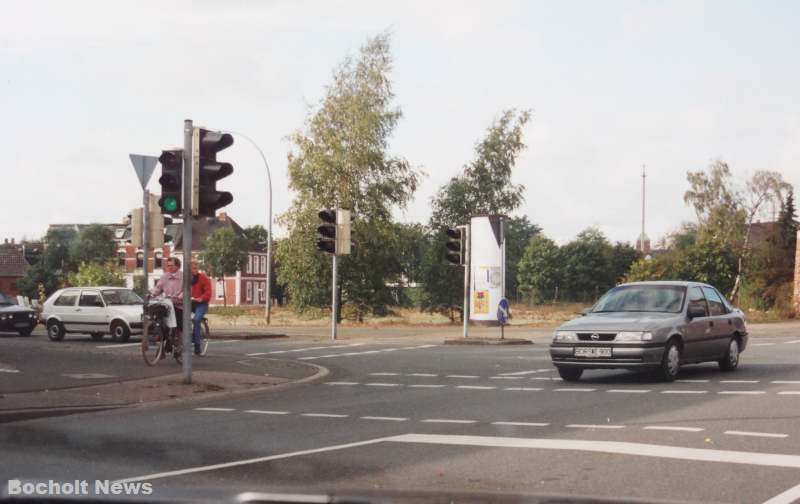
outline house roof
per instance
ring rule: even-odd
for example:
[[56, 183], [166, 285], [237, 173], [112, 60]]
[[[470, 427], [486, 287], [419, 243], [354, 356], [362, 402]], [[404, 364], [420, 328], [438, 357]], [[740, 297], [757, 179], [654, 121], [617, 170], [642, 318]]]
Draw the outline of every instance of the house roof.
[[[230, 228], [239, 236], [244, 236], [244, 231], [242, 227], [226, 214], [222, 213], [216, 218], [196, 218], [192, 223], [192, 251], [199, 251], [203, 249], [203, 245], [206, 239], [210, 234], [219, 229]], [[181, 250], [183, 246], [183, 223], [175, 225], [173, 244], [175, 250]]]
[[21, 246], [13, 244], [2, 244], [0, 247], [0, 277], [21, 277], [25, 275], [30, 266], [24, 256], [24, 252]]

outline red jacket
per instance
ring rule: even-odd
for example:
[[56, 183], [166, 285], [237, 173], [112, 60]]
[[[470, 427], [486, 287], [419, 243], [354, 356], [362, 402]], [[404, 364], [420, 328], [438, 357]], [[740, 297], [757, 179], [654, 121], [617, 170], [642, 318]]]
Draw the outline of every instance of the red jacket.
[[208, 276], [201, 272], [199, 272], [197, 282], [193, 283], [191, 291], [192, 298], [207, 303], [211, 300], [211, 284]]

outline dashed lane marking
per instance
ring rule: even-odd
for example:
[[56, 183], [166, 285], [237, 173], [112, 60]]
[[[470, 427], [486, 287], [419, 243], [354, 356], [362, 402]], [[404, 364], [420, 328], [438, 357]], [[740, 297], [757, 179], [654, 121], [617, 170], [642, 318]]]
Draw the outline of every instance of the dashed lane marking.
[[105, 345], [95, 346], [96, 349], [105, 349], [124, 348], [137, 346], [141, 346], [141, 343], [130, 343], [126, 344], [117, 344]]
[[594, 388], [558, 388], [553, 390], [556, 392], [593, 392], [597, 390]]
[[334, 418], [345, 418], [349, 417], [349, 415], [343, 414], [337, 414], [315, 413], [304, 413], [300, 416], [309, 417]]
[[478, 422], [475, 420], [448, 419], [447, 419], [426, 419], [421, 421], [424, 423], [441, 423], [462, 424], [473, 424]]
[[410, 388], [442, 388], [447, 387], [447, 385], [441, 384], [415, 384], [407, 386]]
[[492, 376], [488, 378], [491, 380], [520, 380], [526, 378], [522, 376]]
[[545, 389], [534, 387], [507, 387], [509, 388], [505, 388], [502, 390], [511, 391], [541, 391]]
[[341, 381], [337, 382], [328, 382], [324, 383], [327, 385], [340, 386], [352, 386], [361, 384], [358, 382], [352, 382]]
[[569, 424], [565, 426], [568, 428], [591, 429], [603, 429], [612, 430], [623, 429], [626, 427], [623, 425], [619, 425], [597, 424]]
[[287, 415], [291, 413], [287, 411], [279, 411], [259, 410], [246, 410], [243, 412], [248, 413], [254, 414], [273, 415]]
[[778, 392], [778, 395], [800, 395], [800, 391], [780, 391], [782, 392]]
[[438, 377], [438, 374], [426, 373], [412, 373], [405, 376], [418, 377]]
[[717, 394], [724, 395], [761, 395], [767, 393], [764, 391], [721, 391]]
[[19, 373], [19, 371], [18, 369], [0, 368], [0, 373]]
[[377, 372], [379, 373], [370, 373], [370, 376], [401, 376], [401, 374], [399, 373], [390, 373], [392, 372], [383, 373]]
[[398, 417], [393, 417], [371, 416], [363, 416], [359, 419], [367, 420], [386, 421], [403, 422], [408, 420], [408, 418]]
[[800, 343], [800, 340], [795, 340], [791, 341], [785, 342], [785, 344], [796, 344]]
[[760, 380], [722, 380], [718, 383], [737, 384], [745, 384], [756, 383], [760, 383]]
[[488, 386], [470, 386], [463, 385], [459, 386], [456, 386], [456, 388], [461, 389], [482, 390], [493, 390], [497, 388], [498, 387]]
[[652, 391], [648, 389], [610, 389], [606, 391], [609, 393], [622, 393], [641, 394], [648, 393]]
[[776, 344], [774, 343], [755, 343], [750, 345], [756, 347], [765, 346], [773, 346]]
[[776, 384], [800, 384], [800, 381], [777, 380], [775, 381], [771, 381], [771, 383]]
[[705, 394], [709, 391], [705, 390], [666, 390], [661, 392], [663, 394]]
[[748, 436], [753, 437], [776, 438], [787, 438], [788, 436], [787, 434], [769, 433], [758, 432], [740, 431], [727, 431], [723, 434], [729, 435]]
[[522, 422], [500, 421], [492, 422], [492, 425], [511, 426], [520, 426], [541, 427], [545, 427], [550, 425], [549, 423], [531, 422]]
[[679, 380], [674, 380], [678, 383], [708, 383], [711, 381], [707, 379], [677, 379]]
[[700, 432], [704, 431], [704, 428], [694, 427], [669, 426], [647, 426], [642, 429], [647, 430], [667, 431], [690, 432]]
[[473, 375], [447, 375], [447, 378], [467, 379], [479, 379], [480, 377], [481, 376]]
[[365, 386], [382, 387], [397, 387], [402, 386], [402, 384], [394, 383], [385, 383], [376, 382], [372, 383], [366, 383]]
[[195, 408], [196, 411], [200, 411], [219, 412], [232, 412], [236, 410], [232, 408], [219, 408], [209, 407], [205, 407], [203, 408]]

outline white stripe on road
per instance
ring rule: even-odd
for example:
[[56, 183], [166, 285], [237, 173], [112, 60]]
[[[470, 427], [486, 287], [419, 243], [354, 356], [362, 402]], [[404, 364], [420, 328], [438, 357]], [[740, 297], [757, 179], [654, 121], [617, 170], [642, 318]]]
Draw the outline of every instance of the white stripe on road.
[[400, 376], [400, 373], [393, 373], [389, 372], [383, 373], [377, 372], [379, 373], [370, 373], [371, 376]]
[[558, 389], [554, 389], [554, 391], [559, 392], [593, 392], [597, 390], [594, 388], [556, 388]]
[[610, 389], [606, 392], [611, 393], [629, 393], [640, 394], [652, 392], [651, 391], [650, 389]]
[[538, 370], [534, 370], [517, 372], [501, 373], [500, 376], [520, 376], [524, 375], [533, 374], [545, 371], [550, 371], [550, 369], [543, 370], [541, 369], [536, 369]]
[[676, 382], [681, 383], [707, 383], [711, 381], [707, 379], [681, 379], [679, 380], [675, 380]]
[[327, 382], [324, 384], [329, 385], [337, 385], [348, 386], [359, 385], [359, 382], [352, 382], [340, 381], [338, 382]]
[[476, 420], [469, 420], [447, 419], [426, 419], [421, 421], [424, 423], [442, 423], [463, 424], [473, 424], [477, 422]]
[[647, 426], [643, 428], [646, 430], [672, 431], [689, 432], [700, 432], [704, 431], [704, 428], [692, 427], [664, 426]]
[[727, 431], [723, 434], [730, 435], [734, 435], [755, 437], [776, 438], [786, 438], [789, 436], [786, 434], [766, 433], [760, 432], [736, 431]]
[[559, 439], [522, 438], [506, 437], [450, 435], [415, 434], [407, 434], [385, 439], [390, 442], [507, 448], [521, 448], [582, 451], [697, 461], [732, 463], [747, 465], [795, 468], [800, 468], [800, 456], [794, 455], [679, 447], [674, 446], [639, 443]]
[[340, 414], [335, 414], [315, 413], [305, 413], [300, 416], [311, 417], [336, 418], [345, 418], [349, 416], [350, 415]]
[[232, 408], [219, 408], [209, 407], [205, 407], [203, 408], [195, 408], [196, 411], [203, 411], [224, 412], [231, 412], [236, 410]]
[[395, 383], [385, 383], [376, 382], [372, 383], [366, 383], [365, 386], [382, 387], [397, 387], [401, 386], [401, 384]]
[[607, 429], [611, 430], [616, 429], [622, 429], [626, 427], [623, 425], [593, 424], [570, 424], [565, 427], [570, 428], [593, 429]]
[[707, 390], [667, 390], [660, 393], [665, 394], [704, 394], [708, 392]]
[[497, 388], [498, 387], [490, 386], [472, 386], [460, 385], [462, 386], [457, 386], [454, 388], [462, 389], [483, 390], [493, 390]]
[[492, 425], [515, 426], [522, 426], [543, 427], [551, 425], [548, 423], [522, 422], [507, 422], [499, 421], [497, 422], [492, 422]]
[[751, 346], [772, 346], [776, 344], [774, 343], [758, 343], [754, 344], [751, 344]]
[[258, 410], [246, 410], [243, 412], [248, 413], [254, 414], [275, 415], [287, 415], [291, 412], [285, 411], [280, 411]]
[[800, 340], [795, 340], [791, 341], [785, 342], [785, 344], [796, 344], [800, 343]]
[[724, 395], [759, 395], [764, 394], [767, 392], [763, 391], [721, 391], [717, 394]]
[[760, 380], [721, 380], [720, 383], [733, 384], [745, 384], [756, 383], [760, 383]]
[[524, 379], [524, 377], [518, 376], [492, 376], [488, 379], [495, 380], [517, 380]]
[[474, 375], [473, 375], [447, 375], [447, 378], [469, 379], [477, 379], [481, 377]]
[[789, 504], [796, 503], [799, 498], [800, 500], [800, 485], [798, 485], [768, 500], [763, 504]]
[[250, 357], [257, 356], [267, 355], [267, 353], [263, 352], [258, 352], [254, 353], [249, 353], [245, 355]]
[[781, 391], [783, 392], [778, 392], [778, 395], [800, 395], [800, 391]]
[[446, 385], [440, 384], [415, 384], [413, 385], [409, 385], [409, 388], [442, 388], [446, 387]]
[[407, 419], [409, 418], [395, 417], [390, 417], [370, 416], [362, 416], [361, 419], [367, 420], [390, 421], [401, 422], [409, 420]]
[[417, 377], [435, 377], [439, 376], [437, 374], [425, 373], [411, 373], [413, 374], [409, 374], [406, 376]]
[[19, 373], [19, 371], [20, 370], [16, 369], [0, 368], [0, 373]]
[[792, 381], [776, 380], [777, 381], [773, 381], [770, 383], [777, 384], [800, 384], [800, 381], [794, 380], [796, 381]]
[[509, 388], [505, 388], [502, 390], [511, 391], [541, 391], [545, 389], [534, 387], [507, 387]]
[[129, 343], [127, 344], [118, 344], [106, 345], [96, 346], [95, 348], [99, 349], [116, 348], [121, 348], [137, 346], [141, 346], [141, 343]]

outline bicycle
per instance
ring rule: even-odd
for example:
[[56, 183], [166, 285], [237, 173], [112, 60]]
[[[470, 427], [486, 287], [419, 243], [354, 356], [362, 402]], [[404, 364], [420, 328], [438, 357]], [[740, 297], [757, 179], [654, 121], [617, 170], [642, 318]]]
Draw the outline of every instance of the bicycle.
[[171, 353], [177, 362], [181, 364], [182, 344], [182, 337], [177, 328], [171, 328], [167, 326], [166, 319], [169, 313], [169, 308], [163, 304], [156, 302], [147, 305], [146, 312], [144, 316], [143, 325], [147, 324], [147, 337], [143, 336], [141, 348], [143, 357], [147, 365], [153, 366], [165, 357], [167, 353]]

